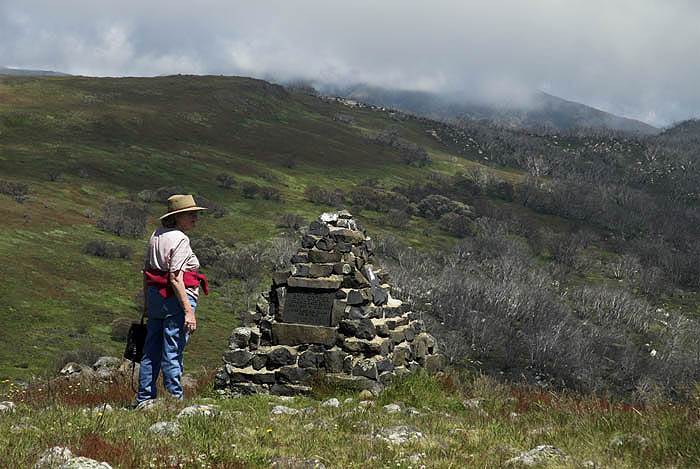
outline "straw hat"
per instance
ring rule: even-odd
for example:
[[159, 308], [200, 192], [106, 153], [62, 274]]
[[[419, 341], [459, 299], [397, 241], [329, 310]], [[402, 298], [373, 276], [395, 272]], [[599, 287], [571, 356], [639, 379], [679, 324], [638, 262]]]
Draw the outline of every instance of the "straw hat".
[[183, 212], [190, 211], [195, 211], [206, 210], [206, 208], [196, 206], [194, 199], [192, 195], [183, 195], [179, 194], [177, 195], [173, 195], [168, 198], [168, 213], [160, 217], [161, 220], [171, 215]]

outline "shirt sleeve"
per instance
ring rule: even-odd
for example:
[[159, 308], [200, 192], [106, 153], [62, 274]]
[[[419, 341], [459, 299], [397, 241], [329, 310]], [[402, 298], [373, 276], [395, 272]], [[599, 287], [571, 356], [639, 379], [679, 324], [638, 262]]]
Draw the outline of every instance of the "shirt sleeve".
[[182, 270], [192, 253], [190, 245], [189, 238], [183, 234], [183, 238], [179, 241], [171, 251], [170, 253], [169, 272], [175, 272]]

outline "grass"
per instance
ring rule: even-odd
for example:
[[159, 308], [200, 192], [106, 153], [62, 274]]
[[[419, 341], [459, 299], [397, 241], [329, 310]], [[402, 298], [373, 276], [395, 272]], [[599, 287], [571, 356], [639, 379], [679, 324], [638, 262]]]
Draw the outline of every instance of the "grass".
[[[203, 377], [199, 389], [183, 403], [164, 400], [151, 411], [137, 412], [120, 408], [132, 398], [125, 381], [96, 384], [63, 384], [48, 388], [35, 384], [26, 389], [13, 389], [12, 383], [0, 382], [0, 393], [18, 404], [14, 414], [0, 414], [0, 459], [13, 467], [29, 467], [43, 451], [53, 445], [68, 446], [73, 453], [109, 463], [116, 467], [268, 467], [276, 457], [317, 458], [328, 467], [484, 467], [501, 467], [509, 458], [540, 445], [553, 445], [569, 455], [566, 460], [553, 460], [547, 467], [580, 467], [589, 460], [597, 467], [635, 468], [640, 467], [694, 467], [700, 463], [698, 407], [692, 404], [674, 405], [663, 403], [637, 409], [598, 398], [523, 387], [507, 387], [487, 377], [460, 372], [435, 376], [420, 374], [397, 381], [363, 410], [359, 396], [348, 390], [318, 386], [314, 397], [299, 397], [287, 402], [273, 396], [261, 396], [221, 399], [211, 392]], [[177, 420], [182, 434], [174, 437], [155, 437], [147, 431], [157, 421], [173, 421], [184, 406], [213, 405], [221, 412], [211, 418], [203, 415]], [[371, 436], [381, 429], [400, 425], [411, 425], [426, 436], [396, 446]], [[271, 415], [271, 409], [278, 404], [304, 411], [297, 415]], [[404, 410], [413, 406], [418, 414], [388, 413], [382, 406], [396, 403]], [[342, 401], [338, 409], [319, 405], [332, 396]], [[116, 409], [111, 413], [90, 410], [107, 401]]]

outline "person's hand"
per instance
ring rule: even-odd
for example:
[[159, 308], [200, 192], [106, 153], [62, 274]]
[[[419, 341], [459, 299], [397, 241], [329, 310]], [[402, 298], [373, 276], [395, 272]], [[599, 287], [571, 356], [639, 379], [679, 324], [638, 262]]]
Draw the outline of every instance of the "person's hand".
[[185, 315], [185, 321], [184, 325], [185, 331], [191, 334], [192, 333], [196, 330], [196, 320], [195, 316], [193, 312], [187, 312]]

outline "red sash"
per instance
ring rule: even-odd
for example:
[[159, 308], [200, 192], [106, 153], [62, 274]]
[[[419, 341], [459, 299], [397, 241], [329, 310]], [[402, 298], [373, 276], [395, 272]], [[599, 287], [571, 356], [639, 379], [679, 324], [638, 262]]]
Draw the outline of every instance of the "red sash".
[[[169, 281], [169, 273], [167, 272], [153, 269], [149, 269], [143, 272], [146, 277], [146, 284], [149, 286], [155, 286], [163, 297], [167, 298], [173, 295], [174, 291]], [[202, 274], [196, 272], [184, 271], [183, 276], [183, 280], [185, 287], [195, 287], [201, 285], [205, 294], [208, 295], [208, 283], [206, 277]]]

